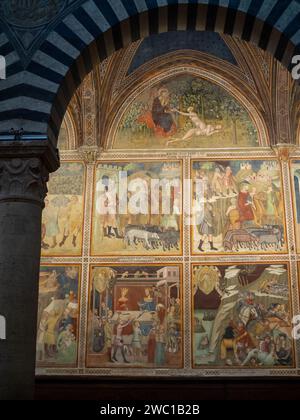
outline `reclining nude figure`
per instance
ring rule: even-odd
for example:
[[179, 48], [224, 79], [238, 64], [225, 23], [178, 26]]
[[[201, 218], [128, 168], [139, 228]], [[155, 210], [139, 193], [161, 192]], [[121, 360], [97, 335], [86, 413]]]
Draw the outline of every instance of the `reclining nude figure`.
[[179, 141], [184, 141], [188, 140], [194, 136], [206, 136], [208, 137], [212, 135], [221, 131], [223, 126], [219, 125], [213, 126], [214, 125], [207, 124], [200, 119], [196, 112], [195, 112], [193, 107], [189, 107], [186, 114], [186, 112], [182, 112], [176, 109], [171, 110], [180, 114], [184, 116], [188, 116], [194, 125], [195, 127], [191, 129], [186, 133], [182, 139], [178, 139], [169, 141], [167, 143], [168, 145]]

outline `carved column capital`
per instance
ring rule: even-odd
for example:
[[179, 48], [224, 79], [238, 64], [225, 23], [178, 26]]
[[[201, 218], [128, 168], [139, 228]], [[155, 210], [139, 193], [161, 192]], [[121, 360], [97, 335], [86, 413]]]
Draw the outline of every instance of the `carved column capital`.
[[47, 193], [47, 182], [49, 177], [49, 173], [58, 169], [59, 165], [59, 157], [56, 150], [49, 141], [41, 136], [23, 136], [21, 140], [17, 140], [10, 135], [0, 136], [0, 202], [30, 202], [44, 207], [44, 199]]
[[47, 183], [49, 175], [47, 170], [40, 159], [36, 157], [28, 158], [16, 158], [7, 159], [9, 158], [0, 159], [0, 202], [14, 201], [31, 202], [39, 205], [43, 207], [45, 198], [47, 193]]

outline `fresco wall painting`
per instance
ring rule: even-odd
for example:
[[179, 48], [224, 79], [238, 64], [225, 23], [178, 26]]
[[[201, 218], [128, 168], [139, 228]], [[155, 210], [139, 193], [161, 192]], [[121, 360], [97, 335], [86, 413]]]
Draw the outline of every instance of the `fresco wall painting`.
[[72, 264], [66, 265], [51, 265], [41, 265], [39, 284], [39, 292], [37, 344], [37, 367], [62, 366], [70, 367], [76, 366], [79, 326], [79, 317], [80, 309], [79, 307], [81, 266]]
[[51, 175], [48, 185], [48, 194], [45, 200], [45, 209], [43, 210], [42, 231], [42, 256], [80, 256], [82, 252], [83, 218], [84, 208], [85, 178], [85, 171], [83, 162], [63, 162], [59, 170], [55, 173]]
[[[122, 162], [112, 162], [98, 163], [95, 171], [92, 236], [92, 255], [180, 255], [182, 251], [182, 219], [181, 215], [182, 199], [182, 161], [130, 161]], [[169, 193], [168, 212], [163, 212], [162, 201], [166, 198], [162, 187], [155, 198], [158, 211], [153, 213], [153, 181], [164, 182], [171, 182]], [[125, 192], [121, 188], [124, 176], [128, 187]], [[121, 213], [119, 204], [125, 204], [125, 211]], [[133, 201], [137, 205], [134, 210], [130, 205]], [[114, 183], [115, 189], [109, 187], [110, 182]]]
[[292, 315], [289, 284], [289, 268], [287, 264], [254, 264], [247, 263], [235, 265], [211, 265], [193, 264], [193, 364], [195, 368], [207, 367], [216, 368], [246, 368], [250, 369], [283, 368], [293, 367], [295, 363], [292, 334]]
[[278, 253], [286, 251], [286, 240], [284, 224], [284, 201], [282, 185], [281, 170], [279, 162], [274, 160], [233, 160], [207, 161], [193, 160], [192, 165], [192, 177], [193, 183], [192, 198], [194, 213], [192, 253], [199, 255], [210, 253], [250, 254], [261, 253]]
[[151, 150], [160, 149], [185, 148], [210, 148], [213, 142], [215, 148], [255, 147], [259, 145], [259, 138], [257, 129], [251, 117], [246, 109], [242, 104], [223, 88], [218, 85], [198, 76], [187, 74], [180, 74], [171, 77], [152, 86], [147, 88], [133, 100], [126, 110], [117, 130], [113, 147], [117, 149], [147, 149]]
[[[123, 115], [114, 120], [110, 138], [112, 150], [105, 151], [105, 157], [84, 165], [80, 151], [65, 152], [61, 169], [50, 177], [49, 192], [43, 217], [37, 348], [38, 373], [102, 374], [133, 376], [138, 375], [179, 375], [186, 376], [204, 371], [206, 376], [223, 375], [290, 375], [296, 372], [299, 349], [295, 351], [292, 336], [292, 317], [300, 303], [295, 288], [290, 289], [290, 284], [295, 282], [297, 260], [289, 258], [294, 248], [288, 247], [285, 211], [292, 212], [288, 198], [285, 206], [283, 185], [287, 185], [287, 171], [281, 169], [284, 164], [273, 156], [271, 150], [257, 148], [262, 145], [261, 121], [253, 122], [253, 117], [239, 101], [219, 86], [200, 77], [186, 73], [169, 77], [148, 86], [127, 100]], [[293, 186], [294, 214], [298, 253], [300, 248], [300, 159], [290, 165]], [[183, 203], [184, 196], [194, 210], [191, 226], [184, 226]], [[170, 214], [161, 212], [166, 195], [163, 190], [163, 181], [174, 181], [169, 192]], [[161, 184], [153, 204], [152, 187], [155, 180]], [[128, 208], [133, 201], [139, 209], [147, 207], [148, 211], [131, 212]], [[82, 312], [79, 317], [81, 270], [82, 276]], [[121, 189], [125, 182], [137, 189]], [[183, 183], [183, 170], [189, 187]], [[82, 337], [78, 338], [79, 320]], [[153, 205], [160, 209], [153, 214]]]
[[[286, 249], [281, 173], [279, 162], [271, 159], [220, 159], [209, 160], [191, 159], [192, 183], [192, 200], [201, 202], [200, 222], [191, 228], [190, 246], [198, 258], [208, 255], [246, 255], [243, 263], [192, 263], [191, 278], [185, 276], [184, 283], [190, 282], [192, 314], [192, 369], [219, 369], [225, 372], [230, 368], [240, 370], [292, 369], [295, 365], [295, 354], [291, 337], [292, 319], [289, 264], [280, 261], [280, 256]], [[182, 264], [157, 262], [113, 263], [103, 262], [103, 257], [129, 257], [135, 254], [137, 259], [150, 255], [154, 259], [160, 256], [172, 257], [176, 255], [172, 247], [149, 249], [144, 241], [134, 241], [128, 249], [123, 246], [128, 227], [151, 232], [156, 225], [159, 233], [176, 233], [181, 240], [182, 221], [177, 211], [166, 223], [160, 217], [149, 222], [148, 216], [138, 215], [139, 219], [121, 219], [133, 216], [122, 215], [115, 218], [109, 233], [107, 219], [95, 212], [99, 197], [105, 195], [108, 176], [113, 177], [121, 170], [131, 179], [139, 178], [147, 180], [156, 176], [160, 179], [165, 173], [177, 175], [182, 183], [182, 162], [140, 161], [97, 162], [94, 171], [92, 228], [91, 233], [93, 248], [98, 241], [102, 262], [89, 265], [89, 295], [87, 328], [85, 340], [87, 369], [145, 369], [182, 369], [185, 345], [184, 320], [187, 316], [187, 310], [182, 299], [183, 269]], [[37, 349], [37, 367], [46, 369], [77, 366], [80, 265], [50, 264], [45, 262], [41, 265]], [[275, 259], [272, 263], [255, 262], [256, 256], [273, 255]], [[83, 164], [75, 167], [76, 179], [84, 183]], [[82, 184], [80, 198], [84, 203], [85, 188]], [[75, 162], [66, 162], [68, 174]], [[223, 246], [229, 238], [234, 238], [230, 247]], [[110, 241], [120, 244], [119, 247], [109, 247]], [[293, 174], [297, 173], [298, 160], [293, 167]], [[221, 231], [220, 239], [211, 228]], [[178, 251], [182, 249], [182, 243], [174, 248]], [[194, 185], [200, 181], [200, 190]], [[203, 193], [201, 197], [195, 194], [199, 191]], [[251, 236], [253, 243], [245, 240]], [[182, 202], [181, 187], [179, 197]], [[197, 248], [201, 244], [203, 251]]]
[[91, 267], [90, 276], [90, 295], [87, 352], [87, 363], [88, 367], [159, 368], [182, 368], [183, 345], [182, 322], [182, 269], [181, 265], [118, 265], [95, 265]]

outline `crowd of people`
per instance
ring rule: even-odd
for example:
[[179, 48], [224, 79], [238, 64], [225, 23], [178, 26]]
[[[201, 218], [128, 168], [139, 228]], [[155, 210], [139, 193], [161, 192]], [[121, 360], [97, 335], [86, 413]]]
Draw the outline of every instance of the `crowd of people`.
[[[239, 243], [245, 246], [245, 250], [253, 250], [255, 241], [251, 229], [256, 228], [265, 239], [271, 228], [278, 228], [281, 234], [276, 245], [271, 241], [272, 237], [268, 237], [266, 246], [274, 247], [273, 251], [283, 246], [283, 202], [281, 190], [279, 170], [277, 162], [254, 162], [256, 168], [253, 167], [251, 162], [241, 162], [239, 168], [214, 163], [207, 169], [205, 165], [194, 170], [194, 200], [196, 236], [199, 240], [196, 247], [198, 252], [206, 252], [205, 243], [209, 244], [208, 251], [221, 252], [226, 248], [224, 241], [228, 232], [232, 232], [230, 238], [238, 237]], [[261, 245], [258, 238], [257, 247]], [[234, 245], [229, 243], [228, 248]]]
[[[180, 365], [181, 339], [181, 307], [179, 298], [170, 298], [167, 307], [162, 303], [157, 303], [158, 291], [157, 287], [153, 286], [152, 288], [145, 288], [144, 293], [144, 297], [141, 301], [137, 301], [135, 311], [128, 311], [128, 302], [130, 298], [130, 294], [127, 287], [121, 288], [120, 295], [117, 301], [117, 306], [114, 311], [111, 306], [102, 301], [99, 309], [94, 309], [92, 328], [92, 343], [91, 345], [93, 353], [105, 355], [105, 361], [102, 363], [113, 363], [133, 365], [154, 366]], [[176, 356], [171, 359], [170, 355]]]
[[58, 267], [52, 270], [41, 270], [39, 289], [39, 305], [38, 322], [37, 345], [37, 361], [38, 365], [51, 364], [75, 364], [77, 355], [77, 331], [79, 311], [78, 296], [78, 271], [76, 267], [71, 266], [66, 268]]

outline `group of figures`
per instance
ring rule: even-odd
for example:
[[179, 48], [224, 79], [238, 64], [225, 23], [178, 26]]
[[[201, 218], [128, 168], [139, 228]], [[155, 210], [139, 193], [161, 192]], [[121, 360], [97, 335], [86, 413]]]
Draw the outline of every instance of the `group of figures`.
[[79, 310], [79, 266], [42, 266], [40, 271], [39, 292], [38, 324], [37, 343], [37, 366], [68, 365], [75, 365], [77, 358], [78, 326]]
[[[181, 181], [182, 177], [181, 170], [181, 164], [178, 160], [168, 162], [139, 162], [99, 163], [96, 172], [96, 187], [93, 222], [92, 253], [96, 255], [104, 254], [119, 255], [141, 255], [145, 254], [160, 255], [166, 254], [177, 255], [181, 253]], [[153, 182], [170, 183], [170, 188], [165, 192], [161, 189], [153, 192]], [[126, 177], [127, 190], [122, 189], [123, 181], [122, 177]], [[163, 200], [167, 201], [167, 212], [163, 211]], [[154, 207], [158, 209], [154, 212]]]
[[[246, 263], [250, 256], [283, 254], [287, 249], [283, 190], [279, 161], [268, 159], [191, 159], [185, 158], [111, 160], [95, 162], [92, 194], [85, 194], [85, 167], [83, 162], [63, 162], [61, 168], [50, 177], [42, 224], [42, 257], [61, 257], [60, 262], [67, 258], [68, 264], [43, 264], [40, 271], [37, 349], [37, 366], [42, 367], [77, 367], [79, 336], [80, 266], [68, 262], [93, 256], [94, 260], [84, 272], [89, 279], [89, 297], [82, 320], [87, 316], [86, 333], [79, 341], [85, 345], [86, 368], [159, 368], [182, 369], [184, 349], [191, 345], [185, 339], [186, 315], [192, 329], [192, 368], [241, 369], [290, 368], [296, 366], [292, 336], [292, 314], [289, 285], [289, 265], [285, 263]], [[128, 98], [128, 106], [113, 128], [111, 148], [126, 150], [159, 150], [169, 148], [240, 148], [264, 145], [264, 133], [259, 133], [248, 111], [233, 96], [217, 85], [192, 74], [180, 74], [150, 86], [135, 98]], [[292, 166], [298, 251], [300, 247], [300, 161], [295, 161]], [[182, 301], [183, 265], [191, 254], [198, 263], [191, 264], [191, 277], [184, 279], [185, 285], [192, 284], [192, 317]], [[85, 237], [90, 246], [82, 247], [84, 208], [91, 209], [91, 228]], [[222, 263], [221, 254], [236, 255], [245, 254], [245, 259], [237, 265]], [[177, 262], [155, 262], [147, 264], [143, 260], [152, 261], [152, 257], [164, 257], [175, 256]], [[201, 258], [207, 254], [220, 259], [218, 263], [208, 263]], [[183, 167], [191, 167], [190, 180], [183, 179]], [[123, 257], [133, 257], [134, 263], [124, 262]], [[107, 257], [115, 257], [116, 263], [108, 263]], [[183, 229], [187, 219], [191, 229]]]
[[182, 363], [181, 300], [181, 275], [180, 266], [127, 266], [123, 267], [117, 266], [106, 267], [96, 266], [92, 270], [91, 309], [89, 323], [89, 351], [87, 359], [88, 366], [97, 367], [113, 366], [126, 367], [134, 366], [145, 367], [181, 367]]
[[61, 167], [57, 173], [53, 174], [48, 185], [49, 194], [45, 201], [45, 208], [43, 212], [42, 229], [42, 255], [46, 256], [51, 255], [80, 255], [82, 244], [83, 207], [84, 197], [83, 199], [84, 183], [84, 167], [82, 163], [73, 162], [71, 163], [63, 163]]
[[128, 107], [116, 131], [113, 147], [117, 149], [139, 149], [187, 148], [199, 147], [204, 148], [209, 148], [213, 139], [215, 147], [258, 146], [259, 141], [257, 131], [247, 110], [230, 94], [216, 84], [203, 79], [197, 76], [184, 74], [171, 77], [164, 83], [160, 83], [148, 88], [135, 98]]
[[[193, 299], [192, 316], [193, 368], [241, 368], [264, 369], [278, 367], [294, 368], [295, 360], [292, 335], [292, 315], [288, 264], [255, 264], [225, 265], [201, 264], [193, 263], [192, 268]], [[90, 292], [87, 337], [86, 342], [87, 348], [86, 367], [153, 368], [182, 368], [183, 359], [184, 335], [182, 320], [182, 267], [176, 264], [162, 265], [147, 264], [141, 265], [101, 264], [90, 266]], [[50, 265], [41, 267], [40, 278], [37, 345], [37, 367], [76, 366], [78, 346], [79, 294], [79, 266]]]
[[246, 252], [250, 253], [261, 252], [279, 252], [283, 250], [285, 245], [284, 222], [284, 207], [281, 182], [280, 167], [277, 161], [233, 161], [207, 162], [193, 161], [193, 172], [194, 192], [193, 196], [194, 216], [194, 242], [193, 249], [194, 253], [215, 252]]
[[194, 303], [194, 333], [193, 337], [194, 357], [194, 367], [202, 366], [253, 368], [294, 367], [294, 358], [292, 334], [292, 318], [288, 280], [288, 267], [284, 265], [250, 265], [226, 266], [206, 266], [194, 265], [193, 269]]
[[[193, 192], [191, 200], [192, 204], [192, 254], [213, 253], [279, 253], [284, 251], [286, 247], [284, 223], [284, 205], [280, 167], [278, 161], [268, 160], [200, 161], [195, 159], [192, 163], [192, 178]], [[180, 255], [183, 247], [182, 240], [183, 217], [182, 200], [182, 170], [180, 161], [158, 162], [127, 162], [123, 161], [116, 163], [109, 162], [97, 164], [95, 179], [91, 243], [91, 253], [96, 256], [107, 255]], [[83, 230], [84, 184], [84, 167], [80, 162], [64, 163], [49, 185], [49, 193], [43, 215], [42, 232], [42, 256], [81, 256]], [[159, 182], [157, 193], [153, 193], [153, 182]], [[164, 200], [168, 201], [167, 212], [164, 212]], [[164, 191], [163, 183], [169, 183], [168, 189]], [[123, 184], [125, 177], [127, 188], [124, 193]]]

